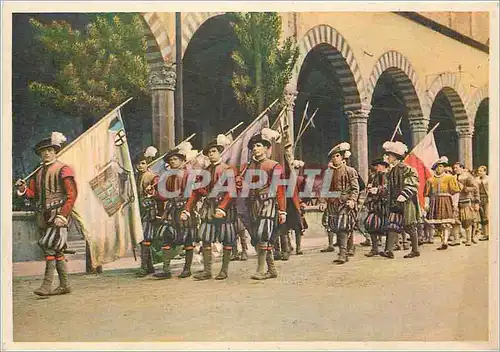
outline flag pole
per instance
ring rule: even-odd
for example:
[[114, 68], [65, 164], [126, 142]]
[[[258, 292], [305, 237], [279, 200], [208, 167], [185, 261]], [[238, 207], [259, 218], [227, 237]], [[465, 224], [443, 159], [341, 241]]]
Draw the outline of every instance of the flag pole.
[[390, 140], [392, 142], [394, 139], [399, 128], [400, 128], [401, 120], [402, 122], [402, 118], [401, 116], [397, 124]]
[[301, 132], [298, 136], [297, 139], [294, 144], [294, 152], [298, 142], [305, 132], [307, 128], [310, 124], [315, 116], [319, 109], [318, 107], [314, 112], [313, 114], [306, 124]]
[[[102, 123], [112, 114], [116, 111], [120, 109], [126, 104], [134, 98], [132, 96], [118, 106], [116, 107], [107, 114], [88, 129], [74, 140], [62, 149], [61, 149], [57, 155], [57, 158], [81, 139], [88, 133], [96, 128]], [[41, 164], [38, 168], [37, 168], [31, 173], [22, 180], [26, 181], [34, 175], [42, 166]]]

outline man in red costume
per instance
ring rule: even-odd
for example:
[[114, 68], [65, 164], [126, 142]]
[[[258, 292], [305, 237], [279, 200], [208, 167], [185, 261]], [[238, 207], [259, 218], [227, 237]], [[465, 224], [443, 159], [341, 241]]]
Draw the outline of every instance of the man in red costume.
[[[74, 174], [70, 167], [57, 160], [57, 155], [66, 139], [60, 132], [53, 132], [50, 138], [45, 138], [34, 147], [35, 151], [40, 157], [42, 161], [42, 166], [31, 179], [28, 186], [23, 179], [16, 182], [18, 196], [22, 196], [37, 200], [37, 223], [41, 236], [38, 243], [44, 252], [46, 264], [45, 273], [42, 286], [33, 292], [40, 296], [59, 295], [71, 293], [66, 269], [64, 251], [67, 247], [68, 229], [73, 221], [72, 214], [73, 207], [77, 197], [77, 186]], [[51, 291], [55, 268], [59, 276], [60, 284], [55, 290]]]

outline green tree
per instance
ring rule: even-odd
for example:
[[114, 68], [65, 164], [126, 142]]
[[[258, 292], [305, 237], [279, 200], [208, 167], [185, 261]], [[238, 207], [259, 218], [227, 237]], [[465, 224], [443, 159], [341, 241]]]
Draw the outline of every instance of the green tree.
[[238, 43], [236, 49], [232, 55], [236, 68], [231, 84], [238, 100], [247, 110], [253, 116], [259, 113], [274, 100], [283, 97], [284, 90], [292, 75], [292, 71], [298, 58], [299, 50], [292, 38], [287, 38], [280, 44], [282, 26], [280, 14], [274, 13], [231, 13], [231, 18]]
[[91, 15], [94, 19], [83, 31], [77, 30], [65, 21], [54, 21], [49, 24], [44, 24], [33, 18], [29, 19], [31, 24], [35, 28], [37, 40], [43, 44], [42, 59], [52, 64], [55, 69], [55, 75], [44, 81], [29, 82], [29, 88], [41, 102], [77, 117], [87, 117], [94, 121], [112, 108], [131, 96], [141, 101], [149, 95], [148, 86], [149, 70], [145, 56], [147, 44], [140, 15], [135, 13], [121, 13], [119, 14], [103, 14]]

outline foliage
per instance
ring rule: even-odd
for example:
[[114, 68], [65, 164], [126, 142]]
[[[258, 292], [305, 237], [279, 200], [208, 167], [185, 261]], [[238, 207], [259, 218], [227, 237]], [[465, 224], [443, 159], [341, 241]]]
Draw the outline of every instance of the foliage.
[[238, 43], [236, 49], [232, 55], [236, 68], [231, 84], [238, 100], [247, 110], [251, 115], [255, 116], [274, 100], [283, 97], [284, 90], [292, 76], [292, 72], [299, 54], [299, 50], [292, 38], [287, 38], [280, 44], [282, 22], [279, 13], [232, 13], [230, 16]]
[[76, 30], [66, 21], [54, 21], [50, 24], [44, 24], [33, 18], [29, 19], [31, 24], [35, 28], [37, 40], [43, 44], [42, 59], [51, 63], [56, 69], [54, 77], [45, 81], [30, 82], [29, 88], [41, 102], [69, 113], [74, 116], [90, 116], [97, 118], [131, 96], [140, 99], [148, 96], [148, 67], [145, 56], [147, 44], [144, 34], [142, 19], [138, 13], [121, 13], [112, 15], [97, 14], [84, 31]]

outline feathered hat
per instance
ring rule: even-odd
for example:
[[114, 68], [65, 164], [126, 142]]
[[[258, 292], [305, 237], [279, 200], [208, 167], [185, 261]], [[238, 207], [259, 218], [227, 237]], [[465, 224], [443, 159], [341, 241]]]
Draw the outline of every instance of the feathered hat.
[[153, 146], [148, 146], [145, 151], [141, 153], [135, 158], [135, 162], [133, 163], [137, 164], [141, 162], [142, 161], [146, 161], [148, 164], [152, 162], [156, 156], [158, 152], [158, 150]]
[[445, 156], [441, 156], [432, 166], [432, 170], [435, 170], [439, 164], [440, 165], [448, 166], [449, 161], [447, 157]]
[[252, 149], [255, 144], [257, 143], [261, 143], [265, 146], [270, 147], [273, 141], [280, 142], [281, 138], [281, 135], [276, 131], [269, 128], [263, 128], [260, 133], [257, 134], [251, 137], [247, 145], [248, 149]]
[[291, 163], [292, 168], [297, 169], [299, 169], [305, 165], [305, 163], [303, 161], [299, 160], [293, 160]]
[[403, 143], [398, 141], [394, 142], [390, 141], [386, 141], [382, 146], [386, 153], [390, 153], [395, 155], [399, 157], [400, 158], [404, 157], [408, 150], [407, 146]]
[[174, 156], [178, 156], [181, 160], [186, 161], [189, 153], [189, 155], [193, 154], [189, 152], [193, 151], [192, 150], [192, 146], [190, 142], [182, 142], [175, 148], [171, 150], [164, 156], [163, 160], [167, 163], [169, 159]]
[[223, 134], [219, 134], [218, 136], [209, 142], [207, 146], [203, 149], [203, 155], [207, 155], [210, 148], [216, 147], [219, 151], [221, 153], [223, 152], [225, 148], [229, 146], [231, 143], [231, 139], [226, 136]]
[[329, 151], [328, 156], [329, 157], [334, 154], [337, 153], [343, 153], [344, 158], [346, 159], [350, 157], [351, 155], [350, 148], [350, 144], [346, 142], [343, 142], [335, 146]]
[[62, 133], [58, 132], [52, 132], [51, 137], [45, 138], [43, 139], [35, 145], [34, 149], [37, 154], [39, 154], [41, 150], [46, 148], [53, 147], [56, 152], [56, 153], [60, 151], [62, 147], [63, 143], [64, 143], [68, 140], [67, 139]]

